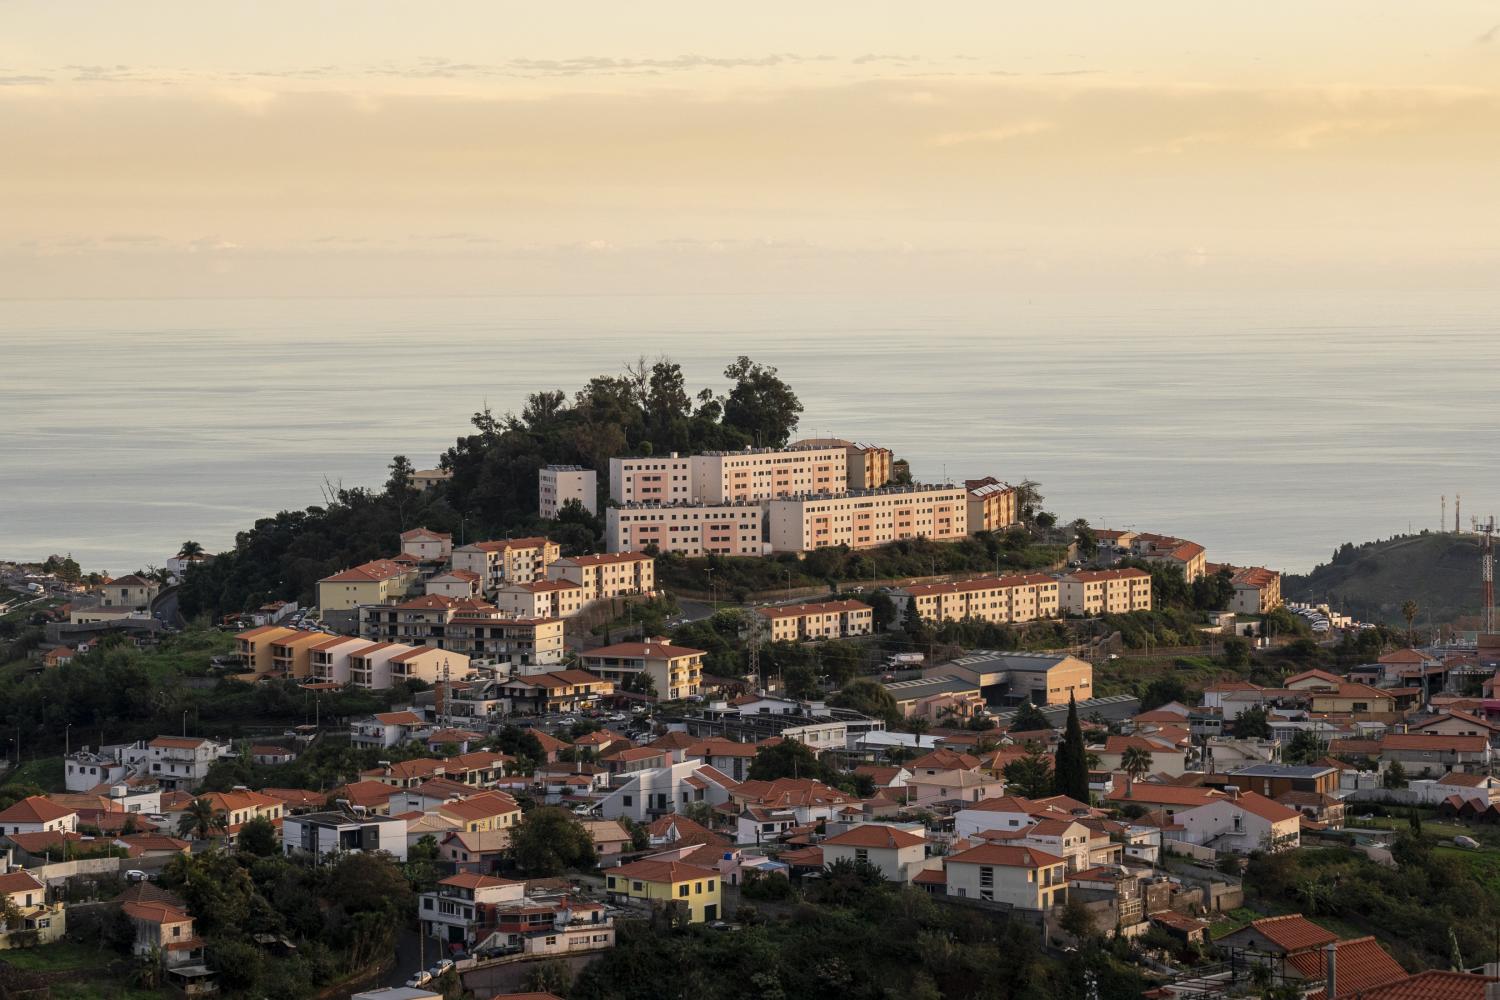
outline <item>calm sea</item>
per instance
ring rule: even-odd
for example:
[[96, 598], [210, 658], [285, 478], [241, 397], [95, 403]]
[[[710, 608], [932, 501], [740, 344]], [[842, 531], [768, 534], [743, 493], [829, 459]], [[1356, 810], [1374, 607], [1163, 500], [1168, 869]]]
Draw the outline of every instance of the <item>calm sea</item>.
[[637, 356], [669, 355], [684, 365], [694, 388], [723, 386], [722, 367], [741, 352], [780, 368], [807, 406], [801, 432], [879, 442], [909, 459], [918, 477], [1037, 479], [1057, 513], [1105, 525], [1175, 533], [1205, 543], [1211, 558], [1304, 571], [1339, 544], [1437, 525], [1440, 494], [1463, 493], [1465, 515], [1500, 512], [1500, 465], [1493, 456], [1500, 411], [1500, 293], [1486, 294], [1233, 297], [949, 296], [924, 298], [701, 296], [0, 302], [0, 557], [31, 559], [69, 551], [87, 568], [122, 572], [162, 562], [188, 537], [218, 549], [260, 514], [318, 503], [322, 483], [378, 484], [396, 452], [429, 467], [481, 406], [518, 410], [529, 391], [576, 386]]

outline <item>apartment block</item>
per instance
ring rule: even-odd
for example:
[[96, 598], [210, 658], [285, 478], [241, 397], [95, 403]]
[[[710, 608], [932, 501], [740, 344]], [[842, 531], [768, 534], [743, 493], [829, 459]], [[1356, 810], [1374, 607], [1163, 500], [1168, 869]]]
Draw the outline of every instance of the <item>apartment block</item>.
[[565, 653], [563, 620], [555, 617], [455, 617], [448, 622], [449, 648], [469, 655], [472, 665], [501, 665], [520, 670], [535, 665], [554, 665], [561, 662]]
[[447, 625], [455, 616], [479, 617], [501, 614], [494, 606], [476, 598], [453, 598], [430, 594], [392, 605], [363, 606], [359, 610], [359, 635], [364, 639], [376, 642], [399, 642], [411, 645], [424, 645], [442, 649], [448, 648]]
[[892, 479], [894, 457], [890, 449], [836, 438], [810, 438], [793, 442], [788, 448], [840, 448], [845, 452], [846, 478], [845, 490], [876, 489], [887, 485]]
[[688, 556], [715, 554], [730, 556], [759, 556], [764, 554], [762, 506], [753, 503], [708, 505], [685, 503], [670, 504], [638, 503], [609, 507], [606, 512], [606, 548], [612, 553], [644, 551], [673, 552]]
[[1231, 580], [1234, 592], [1229, 608], [1232, 612], [1251, 615], [1268, 613], [1282, 605], [1280, 573], [1261, 567], [1234, 569]]
[[597, 514], [597, 475], [594, 470], [572, 465], [550, 465], [538, 471], [538, 511], [541, 518], [555, 518], [563, 506], [570, 500], [577, 500], [590, 514]]
[[442, 650], [425, 646], [412, 646], [401, 643], [378, 642], [348, 652], [349, 683], [371, 690], [384, 690], [413, 678], [432, 684], [442, 677], [445, 666], [449, 678], [454, 680], [466, 678], [471, 673], [468, 655], [451, 650]]
[[654, 504], [686, 503], [694, 500], [696, 496], [693, 488], [691, 459], [674, 452], [666, 456], [635, 458], [611, 458], [609, 466], [610, 484], [610, 499], [617, 504], [647, 503]]
[[472, 572], [480, 577], [484, 592], [491, 592], [506, 584], [532, 582], [546, 577], [546, 567], [560, 556], [559, 545], [542, 536], [526, 538], [485, 541], [459, 546], [452, 551], [452, 569]]
[[808, 496], [774, 499], [767, 502], [767, 534], [772, 552], [799, 552], [840, 545], [858, 549], [921, 537], [936, 541], [954, 540], [968, 535], [967, 491], [960, 487], [923, 485], [851, 492], [833, 497]]
[[1126, 557], [1136, 558], [1147, 562], [1176, 566], [1181, 570], [1187, 583], [1191, 583], [1207, 572], [1205, 549], [1202, 545], [1176, 537], [1152, 533], [1104, 529], [1096, 529], [1095, 534], [1100, 547], [1100, 554], [1106, 561]]
[[309, 654], [312, 680], [318, 684], [350, 684], [350, 654], [376, 644], [363, 639], [346, 636], [324, 637], [322, 641], [311, 647]]
[[607, 599], [620, 596], [649, 594], [654, 591], [654, 558], [639, 552], [618, 552], [561, 558], [549, 566], [547, 571], [548, 579], [575, 583], [582, 589], [585, 600]]
[[642, 642], [621, 643], [585, 651], [581, 655], [581, 666], [586, 671], [625, 689], [636, 675], [644, 674], [650, 677], [657, 695], [663, 699], [679, 699], [700, 693], [704, 651], [672, 645], [665, 637], [654, 637]]
[[845, 492], [848, 484], [848, 454], [844, 444], [792, 446], [784, 449], [746, 449], [739, 451], [705, 453], [691, 457], [691, 481], [694, 501], [709, 504], [765, 501], [777, 497], [810, 494], [833, 494]]
[[991, 477], [981, 479], [966, 480], [968, 527], [970, 534], [980, 531], [1001, 531], [1018, 522], [1017, 505], [1017, 490]]
[[833, 639], [870, 634], [873, 629], [873, 609], [868, 605], [852, 599], [829, 602], [757, 608], [763, 634], [771, 641], [803, 641], [819, 639]]
[[526, 583], [514, 583], [501, 587], [495, 594], [495, 604], [502, 614], [528, 618], [568, 618], [580, 612], [588, 601], [583, 588], [570, 580], [539, 580]]
[[997, 577], [982, 577], [964, 581], [917, 585], [893, 589], [890, 594], [898, 614], [904, 616], [908, 605], [914, 602], [922, 620], [933, 622], [974, 620], [1001, 624], [1029, 622], [1041, 618], [1057, 617], [1060, 605], [1060, 586], [1058, 580], [1040, 573]]
[[237, 633], [235, 637], [236, 655], [242, 671], [260, 674], [269, 674], [272, 668], [272, 644], [276, 640], [298, 635], [298, 630], [272, 625], [267, 625]]
[[232, 746], [201, 738], [160, 736], [147, 743], [150, 763], [150, 776], [165, 790], [194, 790], [205, 780], [211, 766], [216, 760], [233, 752]]
[[1070, 613], [1087, 615], [1118, 614], [1152, 609], [1151, 575], [1143, 570], [1132, 568], [1075, 571], [1059, 577], [1062, 607]]
[[423, 526], [400, 533], [401, 552], [427, 563], [442, 563], [447, 561], [452, 551], [452, 534], [431, 531]]

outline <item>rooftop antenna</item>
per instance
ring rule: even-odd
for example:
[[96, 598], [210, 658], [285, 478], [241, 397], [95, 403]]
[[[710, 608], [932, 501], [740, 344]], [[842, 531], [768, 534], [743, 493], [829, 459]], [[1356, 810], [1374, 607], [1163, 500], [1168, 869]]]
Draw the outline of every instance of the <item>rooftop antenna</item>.
[[1439, 526], [1439, 532], [1442, 532], [1446, 524], [1446, 495], [1441, 495], [1441, 510]]
[[1493, 514], [1489, 520], [1477, 528], [1482, 534], [1481, 563], [1482, 597], [1485, 628], [1486, 634], [1494, 634], [1494, 570], [1493, 539], [1496, 528]]
[[1461, 495], [1455, 494], [1455, 510], [1454, 533], [1457, 534], [1461, 532]]

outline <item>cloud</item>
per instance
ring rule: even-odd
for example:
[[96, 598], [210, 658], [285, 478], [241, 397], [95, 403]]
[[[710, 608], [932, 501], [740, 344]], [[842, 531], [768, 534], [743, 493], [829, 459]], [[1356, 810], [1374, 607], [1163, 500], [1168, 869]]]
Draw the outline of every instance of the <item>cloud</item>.
[[950, 146], [972, 144], [988, 144], [1003, 143], [1018, 138], [1050, 131], [1057, 127], [1052, 123], [1036, 121], [1023, 123], [1016, 125], [988, 129], [942, 133], [932, 138], [931, 143], [938, 146]]
[[0, 77], [0, 86], [27, 86], [44, 85], [50, 83], [50, 78], [37, 75], [9, 75]]
[[1475, 39], [1475, 43], [1481, 45], [1487, 45], [1492, 43], [1498, 38], [1500, 38], [1500, 23], [1498, 23], [1484, 32]]

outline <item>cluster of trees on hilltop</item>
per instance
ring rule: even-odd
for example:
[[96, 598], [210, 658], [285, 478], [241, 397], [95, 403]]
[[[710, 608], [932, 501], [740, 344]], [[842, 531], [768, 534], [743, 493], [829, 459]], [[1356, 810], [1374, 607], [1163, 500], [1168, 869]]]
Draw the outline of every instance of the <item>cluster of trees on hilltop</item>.
[[706, 388], [690, 395], [681, 367], [668, 359], [629, 365], [621, 374], [596, 376], [570, 398], [561, 389], [531, 393], [520, 413], [497, 415], [487, 408], [472, 416], [473, 431], [460, 437], [441, 457], [441, 466], [452, 472], [451, 482], [422, 492], [412, 486], [413, 465], [404, 455], [395, 457], [387, 483], [379, 489], [328, 484], [321, 504], [260, 519], [237, 535], [234, 549], [189, 570], [179, 600], [187, 616], [244, 611], [272, 599], [313, 600], [316, 580], [349, 566], [393, 553], [398, 532], [420, 525], [454, 534], [456, 541], [545, 532], [573, 553], [594, 550], [602, 534], [602, 521], [575, 506], [564, 510], [557, 521], [543, 521], [536, 515], [538, 471], [547, 464], [577, 464], [596, 469], [605, 484], [610, 456], [786, 445], [798, 422], [803, 404], [775, 370], [742, 356], [724, 370], [730, 386], [723, 395]]

